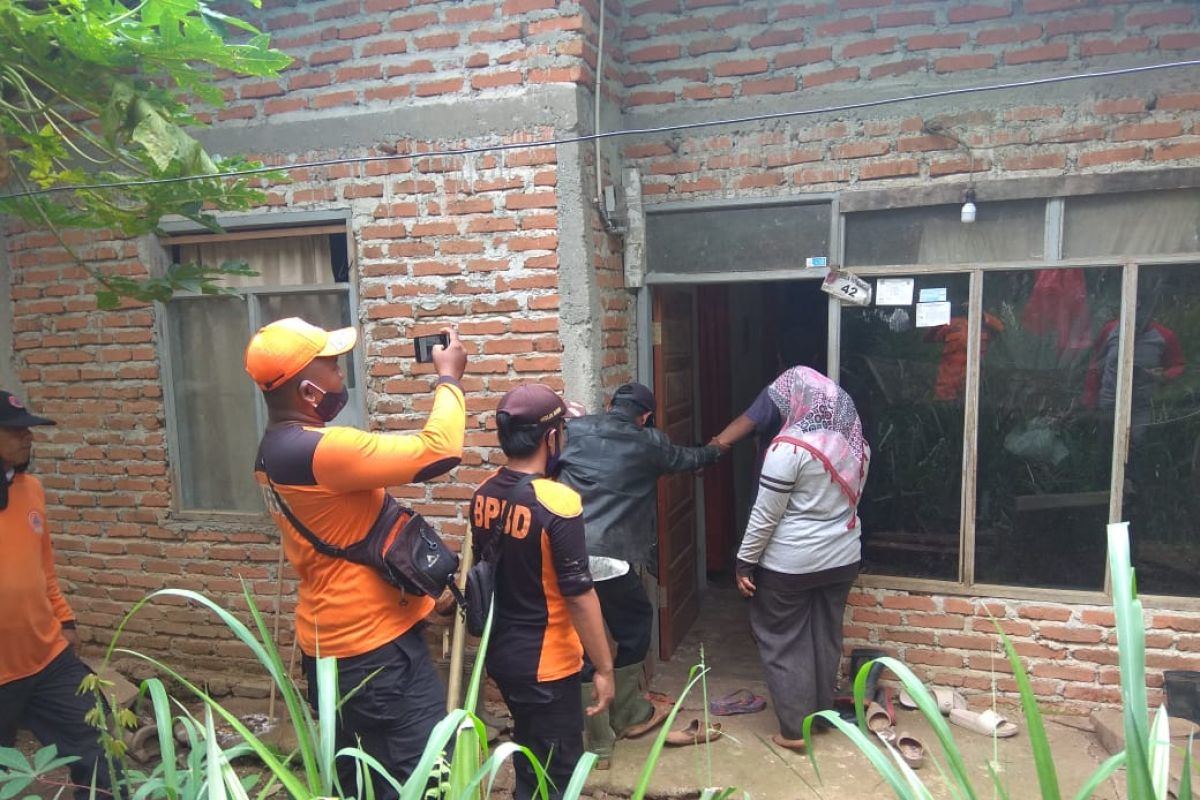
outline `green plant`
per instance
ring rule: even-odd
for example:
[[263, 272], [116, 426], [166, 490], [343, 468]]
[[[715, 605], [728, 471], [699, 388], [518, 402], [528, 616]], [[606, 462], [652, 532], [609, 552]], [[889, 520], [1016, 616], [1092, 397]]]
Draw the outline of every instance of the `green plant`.
[[[528, 758], [538, 777], [541, 796], [548, 795], [545, 769], [528, 749], [508, 741], [490, 750], [483, 721], [475, 713], [483, 678], [484, 657], [490, 640], [492, 621], [489, 616], [472, 671], [463, 708], [452, 711], [435, 728], [410, 779], [402, 784], [371, 756], [356, 746], [335, 750], [333, 723], [338, 706], [361, 686], [339, 699], [335, 658], [317, 659], [316, 673], [319, 714], [314, 715], [287, 671], [249, 588], [242, 591], [252, 625], [206, 597], [190, 590], [164, 589], [145, 597], [126, 614], [109, 644], [105, 663], [118, 653], [145, 660], [188, 691], [205, 706], [203, 723], [183, 704], [169, 696], [161, 678], [144, 680], [141, 693], [151, 701], [162, 762], [148, 772], [131, 768], [125, 763], [123, 741], [108, 736], [110, 757], [125, 766], [123, 782], [113, 788], [113, 800], [244, 800], [265, 798], [280, 790], [297, 800], [337, 797], [353, 797], [374, 800], [373, 774], [391, 785], [403, 800], [458, 800], [490, 796], [501, 767], [510, 758]], [[116, 646], [124, 629], [132, 617], [147, 604], [161, 598], [176, 598], [212, 611], [253, 654], [277, 686], [298, 744], [291, 753], [278, 753], [202, 688], [156, 658]], [[47, 772], [74, 760], [55, 758], [54, 747], [42, 749], [30, 764], [18, 750], [0, 749], [0, 800], [13, 798]], [[645, 763], [634, 800], [644, 798], [669, 728], [686, 696], [698, 683], [704, 687], [707, 671], [702, 654]], [[578, 800], [597, 757], [588, 752], [578, 764], [563, 797]], [[94, 680], [83, 687], [97, 694], [99, 735], [106, 736], [114, 720], [124, 722], [123, 715], [111, 715], [100, 700], [105, 684]], [[356, 786], [340, 786], [334, 760], [347, 757], [355, 761]], [[228, 748], [221, 747], [214, 724], [217, 717], [234, 729], [242, 741]], [[256, 759], [263, 774], [238, 775], [232, 766], [237, 759]], [[173, 736], [176, 725], [183, 727], [189, 745], [186, 757], [181, 760]], [[701, 791], [701, 800], [727, 800], [735, 790], [710, 788]], [[452, 738], [454, 743], [454, 756], [448, 761], [443, 757]], [[707, 782], [712, 783], [710, 763]]]
[[[1137, 597], [1135, 574], [1130, 559], [1128, 524], [1108, 525], [1108, 555], [1113, 587], [1113, 606], [1116, 618], [1126, 749], [1103, 762], [1075, 796], [1076, 800], [1085, 800], [1120, 767], [1125, 766], [1128, 786], [1127, 800], [1166, 800], [1170, 773], [1170, 743], [1165, 706], [1159, 708], [1150, 725], [1145, 682], [1145, 636], [1141, 601]], [[853, 742], [900, 800], [924, 800], [933, 796], [925, 783], [904, 761], [889, 742], [884, 752], [868, 738], [864, 708], [865, 689], [871, 662], [863, 666], [856, 677], [854, 691], [858, 726], [849, 724], [833, 711], [821, 711], [805, 720], [804, 737], [809, 742], [816, 717], [825, 718]], [[945, 767], [928, 752], [939, 775], [957, 797], [973, 800], [981, 796], [972, 783], [971, 775], [950, 730], [930, 692], [906, 665], [892, 657], [878, 659], [900, 680], [932, 728], [946, 762]], [[1060, 800], [1061, 791], [1054, 759], [1037, 702], [1019, 655], [997, 622], [996, 628], [1007, 653], [1020, 696], [1042, 800]], [[1176, 800], [1192, 800], [1192, 759], [1190, 738], [1183, 759], [1183, 774]], [[988, 766], [996, 795], [1007, 800], [1009, 795], [998, 774]], [[810, 748], [810, 759], [820, 775], [814, 748]]]
[[[0, 800], [9, 800], [15, 798], [31, 786], [37, 784], [54, 785], [46, 776], [53, 771], [77, 761], [77, 757], [58, 757], [55, 746], [49, 745], [38, 750], [30, 761], [17, 749], [0, 747]], [[26, 795], [21, 800], [37, 800], [40, 795]], [[59, 794], [67, 787], [60, 785]]]
[[214, 230], [219, 229], [210, 211], [244, 209], [262, 203], [261, 179], [281, 176], [222, 178], [218, 174], [262, 166], [238, 156], [211, 157], [188, 131], [204, 123], [197, 111], [224, 105], [216, 74], [223, 71], [246, 76], [275, 77], [292, 59], [269, 45], [269, 37], [244, 20], [224, 13], [208, 0], [143, 0], [134, 4], [103, 0], [0, 0], [0, 184], [11, 180], [26, 193], [0, 198], [0, 211], [50, 231], [101, 286], [96, 299], [101, 308], [116, 307], [123, 295], [140, 301], [167, 300], [176, 289], [214, 293], [223, 291], [220, 279], [231, 274], [246, 274], [244, 265], [174, 265], [160, 278], [137, 280], [105, 272], [77, 257], [60, 232], [62, 228], [108, 229], [129, 237], [158, 231], [162, 217], [176, 213]]

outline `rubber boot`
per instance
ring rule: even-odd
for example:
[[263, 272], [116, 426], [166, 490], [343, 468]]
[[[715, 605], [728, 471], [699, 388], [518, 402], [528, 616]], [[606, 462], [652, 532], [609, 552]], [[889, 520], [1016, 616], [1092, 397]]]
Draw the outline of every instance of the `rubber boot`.
[[610, 711], [611, 728], [620, 735], [632, 727], [648, 721], [654, 713], [654, 707], [644, 696], [644, 673], [643, 664], [639, 662], [614, 669], [614, 698]]
[[[596, 754], [598, 759], [596, 769], [602, 770], [609, 768], [617, 735], [611, 726], [610, 709], [606, 709], [595, 716], [584, 715], [584, 721], [585, 749]], [[593, 704], [593, 683], [582, 683], [582, 700], [584, 709]]]

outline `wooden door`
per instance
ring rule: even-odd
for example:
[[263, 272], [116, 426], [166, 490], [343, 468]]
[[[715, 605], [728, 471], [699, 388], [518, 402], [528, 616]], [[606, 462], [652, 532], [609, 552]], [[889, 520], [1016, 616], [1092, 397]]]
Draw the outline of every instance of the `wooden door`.
[[[694, 473], [686, 472], [662, 477], [658, 487], [658, 537], [660, 656], [668, 660], [699, 614], [696, 479]], [[657, 424], [675, 444], [694, 445], [694, 327], [695, 299], [693, 289], [655, 288], [653, 312], [655, 393], [658, 405], [656, 413]]]

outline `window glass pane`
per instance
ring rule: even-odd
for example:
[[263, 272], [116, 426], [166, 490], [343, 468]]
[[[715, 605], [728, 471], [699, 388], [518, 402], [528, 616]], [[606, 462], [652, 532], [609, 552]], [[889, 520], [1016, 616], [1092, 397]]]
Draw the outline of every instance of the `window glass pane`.
[[1142, 255], [1193, 252], [1200, 252], [1200, 190], [1190, 189], [1071, 197], [1066, 199], [1064, 223], [1064, 258], [1077, 258], [1113, 255]]
[[1121, 284], [1120, 269], [1065, 269], [984, 274], [985, 337], [980, 376], [975, 581], [988, 583], [1102, 591], [1105, 572], [1105, 528], [1108, 516], [1113, 431], [1111, 382], [1105, 365], [1115, 368]]
[[1200, 343], [1200, 265], [1162, 267], [1142, 267], [1139, 272], [1129, 455], [1124, 488], [1124, 518], [1129, 521], [1139, 591], [1146, 594], [1200, 595], [1200, 483], [1200, 373], [1195, 362]]
[[[299, 317], [326, 330], [351, 326], [353, 322], [351, 314], [349, 294], [345, 289], [325, 292], [300, 292], [259, 295], [262, 324], [289, 317]], [[357, 375], [354, 350], [340, 359], [351, 399], [331, 424], [359, 426], [363, 424], [363, 399], [357, 383]]]
[[832, 207], [826, 203], [815, 204], [779, 205], [652, 213], [647, 215], [647, 262], [649, 271], [664, 273], [698, 273], [724, 271], [744, 272], [804, 268], [806, 258], [812, 256], [828, 256]]
[[847, 265], [964, 264], [1034, 260], [1043, 257], [1044, 241], [1045, 200], [1030, 200], [995, 202], [978, 201], [977, 221], [968, 225], [960, 221], [961, 205], [945, 205], [848, 214], [845, 220], [845, 261]]
[[864, 570], [870, 573], [951, 580], [958, 580], [960, 532], [966, 342], [964, 315], [969, 279], [964, 273], [916, 277], [916, 289], [943, 289], [955, 316], [946, 326], [915, 328], [915, 306], [842, 308], [841, 383], [856, 403], [873, 456], [859, 511], [863, 526]]
[[261, 498], [252, 473], [258, 439], [254, 385], [246, 378], [241, 357], [250, 333], [245, 299], [231, 298], [178, 299], [169, 304], [167, 315], [172, 385], [179, 450], [177, 454], [181, 493], [180, 506], [185, 509], [261, 511]]
[[[341, 276], [333, 258], [330, 235], [319, 235], [208, 243], [179, 246], [179, 259], [181, 263], [197, 262], [214, 266], [229, 261], [243, 261], [259, 275], [243, 277], [233, 276], [222, 280], [225, 285], [236, 287], [299, 286], [327, 284], [346, 279], [343, 268]], [[344, 236], [339, 261], [344, 265]]]

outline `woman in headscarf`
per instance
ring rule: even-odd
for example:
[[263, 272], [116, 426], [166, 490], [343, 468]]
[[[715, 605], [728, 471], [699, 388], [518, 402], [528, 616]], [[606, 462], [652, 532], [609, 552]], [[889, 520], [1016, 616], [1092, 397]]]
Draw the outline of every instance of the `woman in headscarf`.
[[738, 555], [736, 582], [740, 593], [752, 599], [750, 619], [781, 731], [772, 738], [780, 746], [801, 750], [803, 721], [809, 714], [832, 707], [842, 649], [843, 610], [861, 561], [860, 530], [856, 512], [871, 456], [855, 406], [848, 394], [827, 377], [807, 367], [794, 367], [781, 374], [767, 390], [784, 421], [780, 432], [766, 449], [757, 496]]

